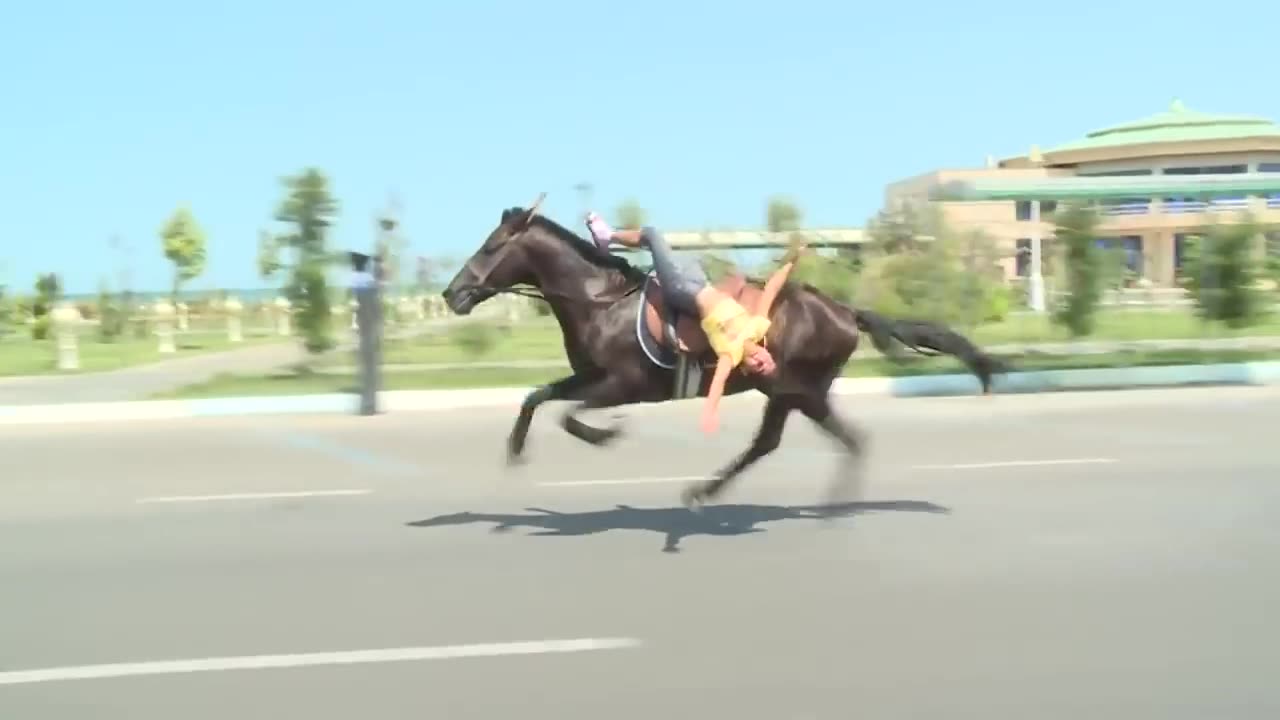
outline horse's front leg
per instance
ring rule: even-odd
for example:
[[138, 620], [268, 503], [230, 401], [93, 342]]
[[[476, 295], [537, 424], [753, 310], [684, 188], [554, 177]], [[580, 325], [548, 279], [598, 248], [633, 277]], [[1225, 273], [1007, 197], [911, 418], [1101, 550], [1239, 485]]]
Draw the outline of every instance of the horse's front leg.
[[780, 443], [787, 418], [794, 406], [788, 398], [775, 396], [770, 397], [765, 408], [762, 421], [748, 449], [737, 458], [719, 471], [710, 480], [695, 484], [687, 488], [681, 495], [686, 507], [695, 508], [718, 494], [735, 478], [756, 462], [776, 450]]
[[590, 384], [591, 378], [577, 373], [539, 387], [528, 394], [522, 403], [518, 415], [508, 438], [508, 464], [514, 464], [520, 460], [525, 446], [528, 432], [536, 409], [546, 401], [573, 399], [577, 393]]
[[580, 402], [565, 411], [561, 424], [565, 431], [576, 438], [593, 445], [602, 446], [617, 438], [622, 433], [619, 425], [609, 428], [599, 428], [588, 425], [578, 418], [577, 414], [584, 410], [608, 408], [634, 401], [637, 397], [628, 394], [629, 385], [617, 375], [611, 375], [579, 392]]

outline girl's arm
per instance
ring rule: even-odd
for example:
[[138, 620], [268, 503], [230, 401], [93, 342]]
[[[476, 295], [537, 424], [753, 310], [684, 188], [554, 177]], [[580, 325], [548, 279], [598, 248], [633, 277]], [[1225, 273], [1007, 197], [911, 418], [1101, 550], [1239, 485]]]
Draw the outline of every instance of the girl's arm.
[[728, 355], [720, 355], [717, 364], [707, 395], [702, 420], [702, 430], [707, 433], [714, 433], [718, 426], [718, 406], [730, 373], [733, 368], [732, 358]]
[[768, 317], [772, 305], [788, 278], [805, 247], [804, 245], [797, 245], [790, 250], [784, 258], [782, 265], [776, 270], [766, 283], [758, 300], [755, 310], [755, 314], [762, 317]]

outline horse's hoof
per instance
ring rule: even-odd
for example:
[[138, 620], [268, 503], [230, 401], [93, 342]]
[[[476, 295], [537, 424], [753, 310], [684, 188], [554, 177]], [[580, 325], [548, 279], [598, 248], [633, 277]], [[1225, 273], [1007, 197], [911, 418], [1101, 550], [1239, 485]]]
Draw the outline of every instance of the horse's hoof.
[[704, 504], [705, 496], [705, 492], [700, 486], [691, 486], [684, 489], [681, 494], [682, 501], [686, 508], [693, 512], [699, 512]]
[[526, 459], [522, 452], [522, 451], [509, 448], [506, 457], [506, 463], [508, 467], [516, 467], [524, 465], [526, 463]]

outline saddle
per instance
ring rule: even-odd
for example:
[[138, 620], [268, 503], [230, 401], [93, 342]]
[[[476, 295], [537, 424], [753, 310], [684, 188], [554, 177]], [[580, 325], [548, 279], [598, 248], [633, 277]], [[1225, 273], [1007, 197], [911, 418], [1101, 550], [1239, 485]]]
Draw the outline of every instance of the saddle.
[[[676, 356], [675, 398], [681, 399], [698, 396], [701, 380], [701, 369], [716, 364], [716, 358], [696, 316], [692, 317], [666, 306], [659, 286], [655, 290], [646, 294], [643, 311], [645, 328], [653, 339]], [[747, 282], [744, 276], [732, 273], [712, 285], [750, 311], [753, 311], [763, 291]], [[660, 285], [655, 277], [652, 284]]]

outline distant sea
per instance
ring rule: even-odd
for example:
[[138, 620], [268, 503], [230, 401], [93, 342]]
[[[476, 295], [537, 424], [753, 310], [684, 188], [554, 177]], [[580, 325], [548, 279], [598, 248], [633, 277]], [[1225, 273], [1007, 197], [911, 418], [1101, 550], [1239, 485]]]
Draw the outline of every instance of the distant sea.
[[[224, 292], [228, 295], [233, 295], [243, 302], [258, 302], [272, 299], [281, 293], [280, 288], [232, 288], [224, 290], [185, 290], [180, 293], [181, 298], [187, 300], [197, 300], [212, 299], [220, 296]], [[134, 297], [143, 302], [147, 302], [169, 297], [171, 291], [133, 291]], [[90, 293], [68, 293], [63, 296], [68, 300], [75, 301], [92, 301], [97, 299], [98, 292]]]
[[[230, 288], [225, 290], [215, 289], [194, 289], [181, 291], [180, 296], [183, 300], [194, 301], [213, 299], [223, 295], [234, 296], [242, 302], [249, 303], [268, 301], [280, 296], [283, 292], [281, 288]], [[140, 302], [148, 302], [169, 297], [171, 291], [161, 290], [133, 291], [134, 297]], [[90, 293], [67, 293], [62, 297], [71, 301], [96, 301], [98, 292]], [[346, 286], [330, 284], [331, 292], [345, 293]], [[421, 292], [415, 288], [406, 288], [404, 294], [415, 295]], [[401, 294], [397, 290], [388, 289], [387, 294], [393, 296]], [[440, 290], [427, 290], [427, 294]]]

